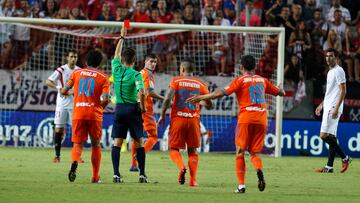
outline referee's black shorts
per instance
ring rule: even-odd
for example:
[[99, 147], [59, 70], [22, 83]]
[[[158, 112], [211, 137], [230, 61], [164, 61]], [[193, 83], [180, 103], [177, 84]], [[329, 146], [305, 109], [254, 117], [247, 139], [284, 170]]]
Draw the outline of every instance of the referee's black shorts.
[[141, 111], [138, 104], [116, 104], [116, 108], [114, 118], [112, 132], [112, 137], [115, 138], [121, 138], [126, 139], [128, 130], [130, 130], [130, 134], [133, 139], [137, 139], [143, 137], [143, 124]]

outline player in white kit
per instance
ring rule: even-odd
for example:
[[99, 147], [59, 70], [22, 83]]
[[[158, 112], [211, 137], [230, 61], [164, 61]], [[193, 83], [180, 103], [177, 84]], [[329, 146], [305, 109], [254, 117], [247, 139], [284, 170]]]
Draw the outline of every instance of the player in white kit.
[[73, 96], [62, 96], [59, 92], [64, 86], [69, 79], [74, 70], [80, 69], [81, 68], [75, 65], [78, 59], [78, 53], [74, 50], [69, 50], [66, 55], [67, 64], [57, 68], [50, 77], [46, 80], [46, 84], [51, 88], [59, 90], [58, 91], [56, 105], [54, 124], [55, 124], [55, 134], [54, 138], [55, 154], [56, 155], [52, 162], [56, 163], [60, 163], [60, 157], [61, 145], [63, 137], [65, 133], [66, 124], [71, 124], [72, 119], [73, 103]]
[[346, 80], [345, 73], [342, 67], [340, 67], [337, 63], [338, 52], [334, 49], [331, 48], [326, 50], [326, 61], [329, 67], [329, 71], [327, 74], [327, 80], [325, 96], [323, 102], [316, 108], [315, 115], [320, 116], [323, 109], [323, 114], [321, 127], [320, 134], [321, 139], [329, 145], [329, 150], [328, 161], [325, 167], [316, 170], [316, 172], [325, 173], [333, 173], [333, 163], [337, 153], [342, 159], [342, 167], [341, 171], [342, 173], [346, 171], [351, 161], [351, 157], [345, 154], [342, 150], [337, 142], [336, 136], [339, 119], [342, 113], [343, 109], [343, 103], [345, 98], [346, 90]]

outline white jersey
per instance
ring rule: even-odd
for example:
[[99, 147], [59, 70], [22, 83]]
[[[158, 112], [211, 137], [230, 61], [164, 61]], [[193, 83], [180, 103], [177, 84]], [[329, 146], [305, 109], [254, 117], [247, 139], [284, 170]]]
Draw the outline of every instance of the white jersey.
[[[75, 67], [74, 69], [70, 69], [67, 64], [56, 69], [54, 72], [48, 79], [54, 82], [57, 86], [61, 86], [63, 88], [66, 83], [70, 78], [70, 77], [74, 70], [77, 70], [81, 68], [76, 66]], [[71, 95], [72, 96], [60, 97], [62, 96], [58, 93], [57, 97], [56, 106], [56, 110], [58, 111], [64, 109], [73, 109], [73, 96]]]
[[[326, 93], [325, 94], [323, 105], [324, 112], [326, 112], [330, 110], [335, 107], [338, 100], [339, 100], [340, 94], [340, 90], [339, 85], [343, 83], [346, 83], [346, 79], [344, 70], [340, 66], [336, 64], [335, 68], [330, 69], [327, 75]], [[339, 113], [341, 114], [343, 110], [343, 103], [342, 103], [339, 108]]]

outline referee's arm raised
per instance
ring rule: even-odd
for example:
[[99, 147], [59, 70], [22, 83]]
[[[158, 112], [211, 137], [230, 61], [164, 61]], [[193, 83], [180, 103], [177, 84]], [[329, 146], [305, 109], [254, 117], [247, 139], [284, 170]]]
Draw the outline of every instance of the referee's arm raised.
[[127, 34], [127, 29], [124, 27], [122, 27], [121, 31], [120, 38], [117, 44], [114, 56], [114, 58], [119, 58], [121, 61], [121, 55], [122, 49], [126, 34]]

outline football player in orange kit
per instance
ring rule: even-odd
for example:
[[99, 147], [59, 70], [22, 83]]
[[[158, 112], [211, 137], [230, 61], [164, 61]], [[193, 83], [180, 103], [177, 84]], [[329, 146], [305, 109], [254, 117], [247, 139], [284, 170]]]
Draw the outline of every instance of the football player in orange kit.
[[245, 193], [245, 161], [244, 156], [245, 150], [249, 151], [251, 161], [257, 172], [258, 182], [258, 187], [260, 191], [264, 191], [265, 187], [265, 182], [262, 167], [262, 160], [257, 154], [261, 152], [263, 147], [265, 134], [267, 129], [267, 116], [265, 98], [265, 94], [284, 96], [285, 94], [284, 90], [280, 88], [281, 84], [277, 87], [275, 86], [265, 78], [254, 74], [255, 65], [256, 65], [254, 56], [249, 55], [244, 55], [241, 60], [242, 67], [241, 70], [243, 74], [242, 76], [235, 78], [231, 84], [223, 89], [201, 96], [197, 95], [187, 100], [189, 102], [198, 102], [204, 100], [214, 99], [235, 93], [236, 95], [240, 110], [238, 116], [238, 120], [235, 139], [236, 149], [236, 172], [239, 184], [235, 192], [238, 193]]
[[[163, 96], [157, 94], [154, 89], [155, 82], [154, 79], [154, 71], [156, 67], [158, 58], [153, 54], [148, 54], [145, 59], [145, 66], [140, 72], [142, 75], [144, 82], [145, 91], [146, 97], [146, 112], [142, 114], [143, 124], [145, 132], [146, 131], [148, 138], [144, 145], [145, 152], [149, 152], [158, 141], [158, 134], [157, 129], [156, 120], [153, 109], [153, 98], [161, 100], [165, 100]], [[137, 163], [135, 159], [135, 154], [136, 152], [134, 140], [132, 143], [132, 162], [131, 166], [129, 170], [132, 171], [138, 171]]]
[[100, 143], [102, 131], [103, 110], [110, 101], [110, 97], [109, 80], [107, 75], [97, 70], [102, 60], [102, 54], [98, 51], [94, 51], [90, 51], [87, 56], [87, 67], [79, 70], [74, 71], [64, 88], [61, 89], [61, 93], [64, 95], [70, 94], [69, 90], [73, 87], [74, 91], [74, 107], [72, 119], [72, 140], [73, 144], [72, 151], [72, 162], [68, 177], [70, 182], [74, 181], [76, 177], [76, 172], [79, 160], [82, 152], [83, 144], [87, 139], [89, 134], [91, 139], [92, 151], [91, 157], [92, 165], [92, 176], [91, 183], [101, 183], [99, 174], [101, 158], [101, 148]]
[[[206, 94], [209, 92], [206, 84], [197, 78], [193, 77], [193, 64], [189, 61], [183, 61], [180, 65], [180, 77], [173, 78], [170, 83], [169, 91], [163, 103], [161, 115], [158, 122], [160, 127], [165, 123], [165, 114], [168, 107], [170, 106], [171, 100], [173, 100], [170, 116], [170, 130], [169, 139], [170, 157], [179, 169], [179, 173], [178, 180], [180, 184], [184, 184], [185, 182], [186, 167], [182, 161], [182, 157], [179, 151], [181, 149], [187, 149], [188, 153], [188, 164], [190, 171], [190, 186], [197, 186], [198, 184], [196, 178], [198, 163], [198, 156], [196, 153], [198, 147], [200, 147], [200, 107], [199, 103], [188, 103], [186, 100], [194, 95], [201, 95]], [[206, 108], [211, 108], [212, 104], [210, 100], [206, 101]]]

